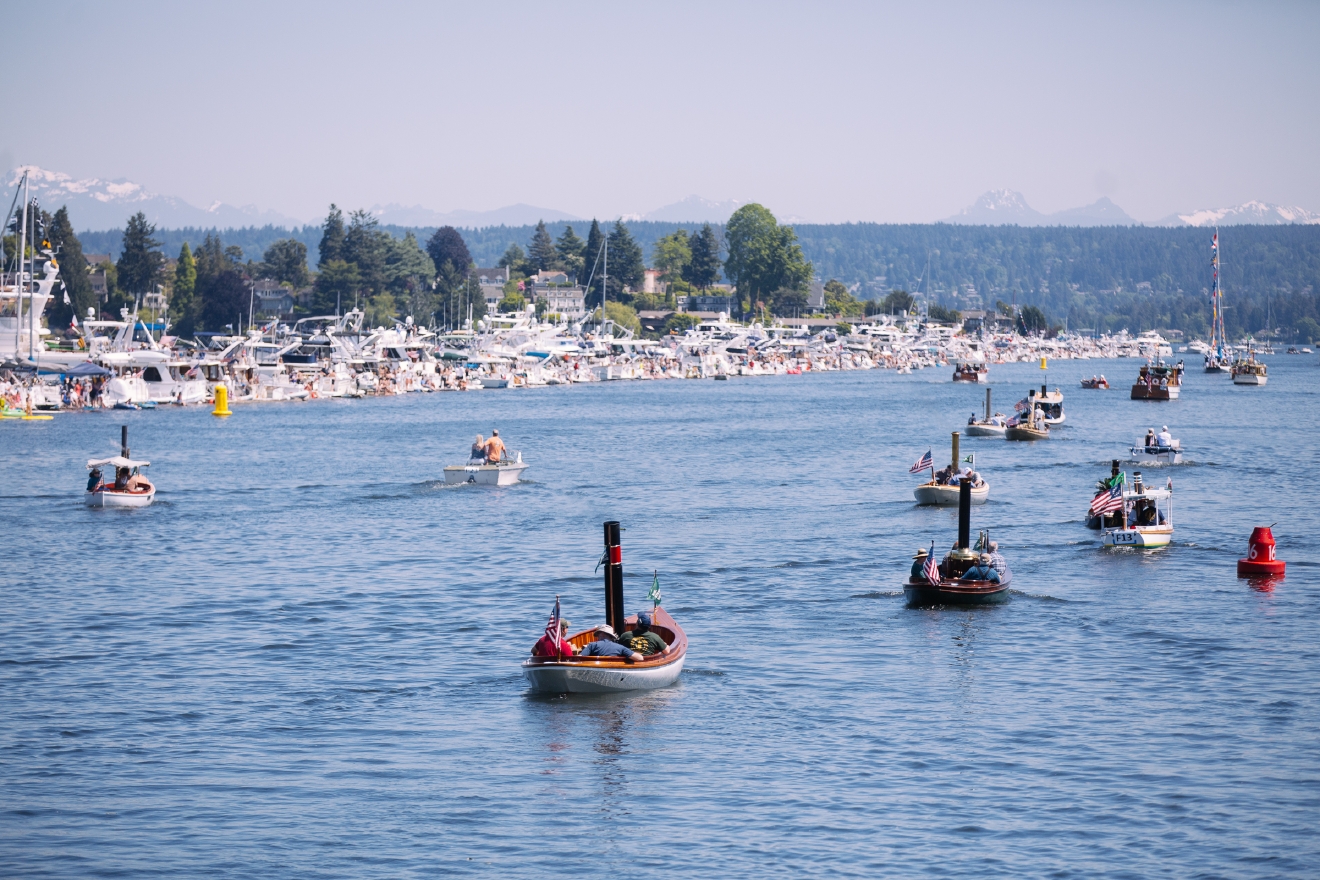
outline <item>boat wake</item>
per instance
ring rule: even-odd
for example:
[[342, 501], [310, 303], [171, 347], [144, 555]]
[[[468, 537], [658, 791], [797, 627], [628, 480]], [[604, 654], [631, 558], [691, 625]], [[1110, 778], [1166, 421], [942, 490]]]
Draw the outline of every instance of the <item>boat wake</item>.
[[904, 593], [901, 589], [894, 591], [873, 591], [864, 593], [854, 594], [848, 597], [852, 599], [875, 599], [903, 597]]

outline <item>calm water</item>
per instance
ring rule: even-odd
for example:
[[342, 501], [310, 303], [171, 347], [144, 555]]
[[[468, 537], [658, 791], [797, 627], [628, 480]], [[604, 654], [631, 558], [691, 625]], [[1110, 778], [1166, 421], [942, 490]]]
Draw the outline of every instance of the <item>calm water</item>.
[[[633, 876], [1314, 877], [1320, 864], [1320, 567], [1309, 557], [1320, 519], [1313, 483], [1320, 466], [1320, 368], [1313, 357], [1273, 356], [1265, 389], [1191, 372], [1181, 402], [1129, 402], [1126, 390], [1139, 362], [1056, 362], [1048, 374], [1066, 393], [1068, 424], [1042, 445], [966, 439], [993, 491], [972, 524], [992, 527], [1017, 575], [1011, 603], [991, 610], [906, 610], [899, 587], [916, 548], [953, 541], [956, 512], [913, 508], [907, 466], [929, 448], [946, 460], [949, 434], [981, 403], [982, 389], [950, 384], [947, 371], [842, 373], [715, 382], [661, 382], [241, 407], [226, 421], [201, 410], [58, 415], [52, 423], [0, 423], [5, 553], [0, 634], [0, 873], [6, 876], [377, 877], [623, 873]], [[641, 607], [654, 570], [693, 647], [679, 685], [626, 698], [529, 695], [518, 667], [559, 594], [567, 617], [583, 626], [602, 618], [601, 523], [622, 520], [629, 607]], [[1163, 552], [1103, 551], [1081, 521], [1094, 482], [1136, 436], [1167, 422], [1193, 463], [1146, 471], [1152, 483], [1174, 476], [1176, 545]], [[147, 511], [93, 511], [81, 506], [86, 457], [114, 452], [122, 422], [161, 490]], [[463, 459], [474, 434], [494, 427], [532, 463], [527, 484], [500, 490], [442, 486], [441, 466]], [[1234, 577], [1252, 525], [1275, 523], [1288, 578], [1268, 590]], [[995, 402], [1004, 410], [1042, 375], [1033, 364], [993, 367]], [[1083, 393], [1077, 379], [1103, 369], [1116, 390]]]

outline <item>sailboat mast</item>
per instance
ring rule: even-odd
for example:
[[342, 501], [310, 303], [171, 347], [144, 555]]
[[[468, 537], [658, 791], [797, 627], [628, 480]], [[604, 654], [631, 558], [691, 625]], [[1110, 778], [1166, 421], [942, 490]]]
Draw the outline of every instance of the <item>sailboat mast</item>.
[[26, 252], [26, 242], [28, 207], [27, 182], [27, 173], [25, 172], [23, 182], [24, 189], [23, 206], [23, 213], [21, 222], [19, 250], [17, 266], [18, 270], [15, 287], [16, 307], [15, 318], [15, 357], [18, 355], [21, 336], [22, 298], [26, 285], [24, 281], [24, 263]]
[[[34, 340], [36, 331], [35, 320], [35, 293], [33, 276], [35, 272], [35, 254], [37, 250], [36, 233], [36, 217], [33, 216], [33, 236], [32, 253], [29, 258], [28, 293], [29, 305], [29, 360], [34, 360]], [[25, 175], [25, 203], [30, 211], [31, 206], [30, 197], [30, 185], [29, 180]]]
[[602, 292], [602, 312], [601, 327], [603, 327], [606, 316], [606, 306], [608, 291], [608, 235], [603, 240], [603, 269]]

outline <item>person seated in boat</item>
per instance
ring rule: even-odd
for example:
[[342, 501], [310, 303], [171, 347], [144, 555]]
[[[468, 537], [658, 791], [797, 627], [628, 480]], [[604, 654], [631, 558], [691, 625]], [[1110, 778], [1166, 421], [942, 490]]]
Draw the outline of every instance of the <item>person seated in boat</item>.
[[929, 554], [927, 548], [920, 548], [914, 556], [912, 565], [910, 571], [910, 578], [917, 580], [923, 580], [926, 578], [925, 571], [925, 565]]
[[488, 463], [495, 464], [502, 460], [505, 450], [505, 446], [500, 437], [497, 429], [493, 429], [491, 438], [486, 441], [485, 448], [486, 459]]
[[1006, 574], [1007, 570], [1006, 560], [998, 551], [998, 543], [992, 540], [989, 545], [989, 564], [1001, 578]]
[[1156, 447], [1156, 437], [1154, 429], [1150, 427], [1144, 439], [1144, 445], [1147, 451], [1153, 451]]
[[1152, 526], [1157, 524], [1157, 518], [1155, 505], [1149, 501], [1139, 501], [1135, 513], [1136, 526]]
[[637, 614], [637, 622], [633, 629], [626, 631], [618, 637], [618, 642], [623, 645], [645, 655], [650, 655], [662, 653], [669, 647], [660, 636], [649, 629], [652, 622], [651, 614], [644, 611]]
[[574, 653], [574, 648], [567, 638], [567, 634], [569, 626], [569, 621], [561, 619], [557, 639], [552, 639], [549, 634], [543, 635], [535, 644], [532, 650], [532, 655], [539, 657], [556, 657], [560, 658], [571, 657]]
[[963, 573], [961, 580], [980, 580], [998, 583], [1000, 579], [999, 573], [991, 566], [991, 556], [987, 553], [982, 553], [978, 558], [977, 564], [972, 566]]
[[129, 468], [123, 467], [117, 467], [114, 488], [119, 491], [123, 491], [127, 489], [129, 480], [130, 472]]
[[590, 643], [583, 647], [579, 656], [618, 656], [624, 658], [625, 662], [633, 663], [644, 658], [643, 654], [627, 646], [616, 641], [614, 630], [609, 624], [603, 623], [595, 627], [594, 633], [595, 639]]
[[88, 477], [87, 491], [92, 492], [101, 484], [103, 476], [102, 471], [98, 468], [94, 468], [90, 470]]
[[486, 453], [485, 450], [486, 442], [483, 434], [478, 434], [471, 448], [469, 461], [484, 461]]
[[967, 425], [972, 426], [976, 424], [976, 415], [974, 411], [969, 418]]
[[1167, 425], [1163, 425], [1161, 431], [1156, 437], [1159, 448], [1167, 449], [1172, 447], [1173, 439]]

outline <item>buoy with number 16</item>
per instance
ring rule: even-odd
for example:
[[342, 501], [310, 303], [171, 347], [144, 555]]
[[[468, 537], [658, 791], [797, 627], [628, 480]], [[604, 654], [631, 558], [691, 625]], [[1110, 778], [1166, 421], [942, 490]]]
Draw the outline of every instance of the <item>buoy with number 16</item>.
[[1272, 526], [1254, 528], [1250, 537], [1247, 557], [1238, 561], [1237, 570], [1238, 577], [1265, 576], [1281, 576], [1285, 574], [1286, 563], [1275, 558], [1276, 543], [1272, 534]]

